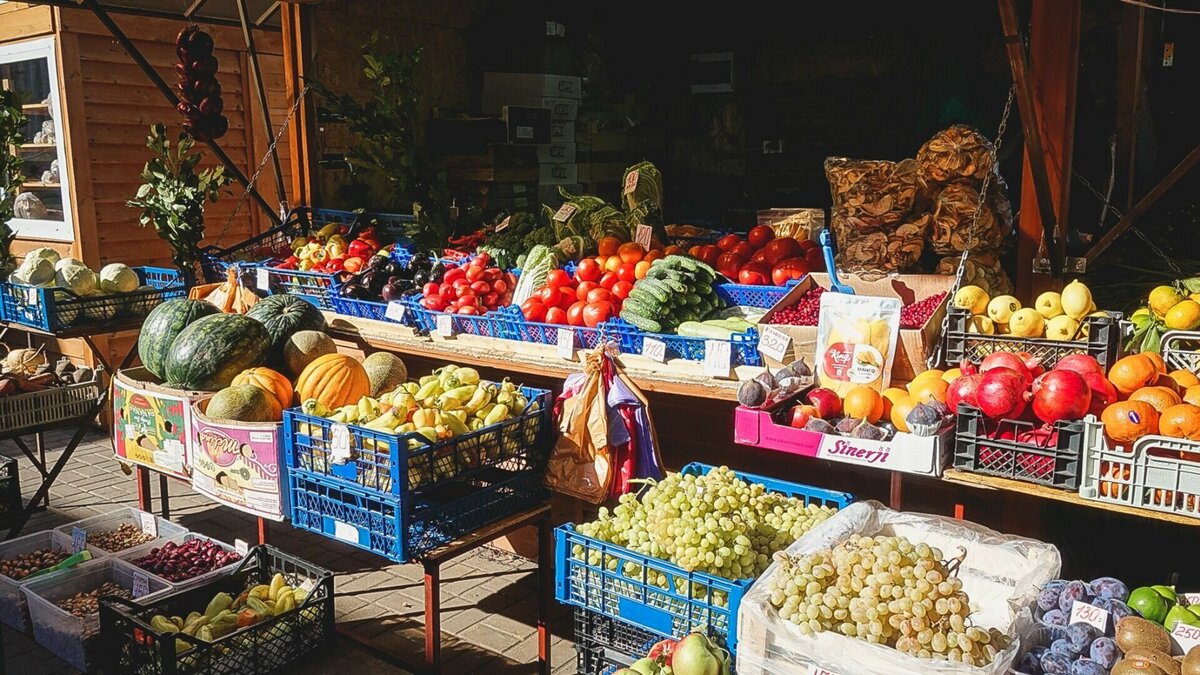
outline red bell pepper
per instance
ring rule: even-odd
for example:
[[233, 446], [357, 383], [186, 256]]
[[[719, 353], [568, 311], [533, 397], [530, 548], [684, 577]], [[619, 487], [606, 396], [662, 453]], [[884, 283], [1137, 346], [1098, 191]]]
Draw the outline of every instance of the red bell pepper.
[[365, 259], [373, 255], [379, 248], [377, 242], [367, 239], [361, 238], [356, 239], [348, 244], [347, 251], [347, 257], [357, 257]]

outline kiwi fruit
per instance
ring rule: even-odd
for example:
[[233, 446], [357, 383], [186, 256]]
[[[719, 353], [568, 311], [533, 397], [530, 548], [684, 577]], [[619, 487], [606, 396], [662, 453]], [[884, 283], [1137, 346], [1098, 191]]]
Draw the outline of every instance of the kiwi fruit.
[[1196, 646], [1189, 650], [1182, 660], [1181, 675], [1200, 675], [1200, 646]]
[[1127, 653], [1138, 647], [1142, 647], [1170, 654], [1171, 642], [1170, 637], [1166, 630], [1160, 625], [1138, 617], [1128, 616], [1121, 619], [1116, 626], [1115, 641], [1122, 651]]
[[1125, 653], [1124, 659], [1140, 660], [1149, 661], [1160, 668], [1169, 675], [1181, 675], [1180, 662], [1171, 657], [1168, 653], [1143, 647], [1135, 647]]
[[1149, 661], [1141, 659], [1132, 659], [1126, 658], [1117, 662], [1110, 671], [1110, 675], [1167, 675], [1166, 671]]

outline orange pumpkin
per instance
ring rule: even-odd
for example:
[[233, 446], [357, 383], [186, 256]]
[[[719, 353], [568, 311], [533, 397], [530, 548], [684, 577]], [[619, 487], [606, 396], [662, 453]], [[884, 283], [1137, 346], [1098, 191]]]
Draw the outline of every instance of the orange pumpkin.
[[358, 402], [363, 396], [368, 396], [370, 392], [370, 383], [368, 375], [361, 363], [349, 356], [341, 354], [326, 354], [315, 359], [306, 366], [297, 380], [296, 393], [301, 402], [311, 399], [315, 399], [328, 408], [333, 409]]
[[242, 371], [232, 380], [232, 385], [249, 384], [258, 387], [271, 394], [278, 403], [282, 410], [293, 406], [294, 392], [291, 382], [282, 374], [266, 367], [256, 367]]

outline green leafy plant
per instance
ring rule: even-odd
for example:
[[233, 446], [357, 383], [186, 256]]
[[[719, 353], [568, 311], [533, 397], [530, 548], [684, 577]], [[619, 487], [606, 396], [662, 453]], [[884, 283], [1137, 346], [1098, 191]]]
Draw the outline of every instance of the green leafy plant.
[[385, 208], [412, 208], [416, 222], [406, 234], [417, 244], [425, 248], [437, 248], [445, 245], [450, 232], [450, 198], [444, 174], [433, 167], [418, 139], [418, 90], [415, 83], [415, 74], [421, 61], [422, 50], [417, 48], [410, 52], [399, 52], [391, 40], [381, 38], [376, 32], [363, 47], [364, 71], [371, 96], [363, 103], [348, 95], [335, 92], [319, 82], [309, 82], [321, 98], [324, 109], [343, 120], [357, 141], [345, 157], [353, 172], [363, 171], [376, 180], [375, 204]]
[[17, 189], [23, 179], [22, 170], [22, 159], [10, 148], [23, 142], [23, 130], [28, 122], [21, 109], [21, 98], [14, 92], [0, 89], [0, 278], [6, 278], [16, 267], [16, 261], [11, 252], [11, 244], [16, 235], [7, 224], [14, 216], [14, 205]]
[[191, 153], [196, 141], [188, 134], [181, 133], [175, 145], [168, 139], [165, 124], [152, 125], [146, 144], [155, 155], [145, 166], [141, 175], [144, 184], [139, 187], [135, 198], [126, 202], [129, 206], [142, 209], [140, 224], [144, 227], [153, 223], [159, 236], [171, 245], [173, 262], [190, 281], [194, 278], [196, 265], [200, 256], [199, 244], [204, 235], [204, 205], [206, 200], [216, 202], [220, 189], [232, 181], [222, 165], [197, 172], [197, 167], [203, 157], [203, 153]]

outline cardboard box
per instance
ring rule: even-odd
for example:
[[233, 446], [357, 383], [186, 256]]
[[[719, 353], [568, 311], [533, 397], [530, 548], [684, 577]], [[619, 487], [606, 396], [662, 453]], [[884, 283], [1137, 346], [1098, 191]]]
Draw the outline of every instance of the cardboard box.
[[568, 164], [540, 164], [540, 177], [539, 181], [541, 185], [565, 185], [579, 182], [578, 175], [578, 165], [572, 163]]
[[484, 76], [484, 94], [494, 93], [513, 96], [534, 97], [553, 97], [579, 100], [582, 94], [582, 79], [577, 76], [530, 73], [509, 73], [487, 72]]
[[552, 142], [550, 112], [546, 107], [503, 106], [501, 113], [506, 126], [507, 142], [517, 144], [540, 144]]
[[[891, 386], [910, 381], [919, 373], [927, 370], [926, 363], [935, 350], [954, 277], [942, 275], [900, 275], [886, 277], [877, 281], [867, 281], [855, 275], [841, 275], [840, 280], [853, 288], [856, 294], [881, 297], [898, 297], [905, 306], [939, 293], [948, 293], [946, 298], [921, 329], [901, 329], [891, 372]], [[771, 325], [792, 337], [790, 360], [804, 356], [810, 365], [814, 364], [817, 338], [817, 326]], [[831, 283], [827, 274], [813, 273], [796, 285], [763, 315], [761, 323], [767, 325], [771, 316], [779, 309], [792, 306], [815, 284], [828, 289]], [[782, 364], [765, 356], [768, 366], [777, 367]]]
[[537, 146], [538, 152], [538, 160], [540, 164], [555, 163], [576, 163], [576, 143], [567, 141], [544, 144]]
[[550, 138], [551, 142], [572, 141], [576, 138], [575, 122], [571, 121], [550, 121]]
[[537, 191], [537, 203], [547, 205], [555, 209], [561, 206], [565, 200], [561, 197], [560, 188], [573, 195], [578, 195], [583, 193], [583, 186], [577, 183], [572, 184], [554, 185], [544, 185], [539, 187]]
[[186, 480], [190, 480], [190, 461], [192, 449], [192, 403], [212, 397], [213, 393], [171, 389], [161, 386], [161, 382], [144, 368], [120, 370], [113, 378], [113, 445], [116, 456], [120, 459]]
[[287, 512], [287, 488], [281, 472], [283, 432], [282, 423], [253, 423], [211, 419], [204, 414], [208, 403], [207, 399], [192, 403], [192, 485], [196, 491], [218, 502], [253, 515], [281, 522]]
[[551, 97], [529, 97], [485, 92], [481, 102], [484, 114], [500, 115], [504, 107], [512, 107], [516, 106], [549, 109], [551, 121], [574, 121], [578, 115], [579, 100]]
[[450, 155], [437, 158], [436, 165], [446, 171], [448, 180], [466, 182], [483, 182], [530, 183], [537, 181], [538, 171], [536, 146], [524, 144], [492, 144], [487, 147], [484, 153], [476, 155]]

